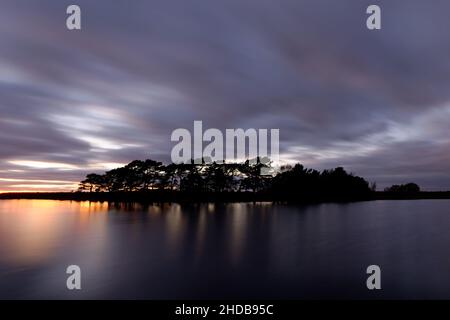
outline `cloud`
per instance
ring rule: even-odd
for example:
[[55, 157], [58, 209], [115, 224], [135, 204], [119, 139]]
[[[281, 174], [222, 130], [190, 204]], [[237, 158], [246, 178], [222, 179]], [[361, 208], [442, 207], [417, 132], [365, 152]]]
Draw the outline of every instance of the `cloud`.
[[[4, 0], [0, 13], [0, 144], [0, 178], [8, 178], [77, 181], [97, 163], [122, 163], [147, 157], [168, 161], [171, 149], [170, 134], [175, 128], [192, 128], [193, 120], [202, 120], [205, 128], [280, 128], [281, 152], [285, 159], [300, 160], [316, 168], [341, 165], [382, 185], [412, 181], [422, 182], [429, 189], [450, 189], [450, 176], [448, 165], [448, 110], [450, 99], [450, 40], [448, 36], [450, 2], [437, 0], [431, 5], [423, 1], [376, 1], [382, 8], [382, 31], [368, 31], [365, 27], [365, 8], [374, 1], [291, 0], [205, 1], [77, 1], [82, 9], [82, 31], [72, 32], [65, 29], [65, 9], [71, 2], [45, 0], [31, 3], [23, 0]], [[77, 168], [61, 172], [58, 168], [26, 168], [15, 165], [10, 161], [60, 163]], [[7, 181], [2, 181], [0, 189], [8, 188]]]

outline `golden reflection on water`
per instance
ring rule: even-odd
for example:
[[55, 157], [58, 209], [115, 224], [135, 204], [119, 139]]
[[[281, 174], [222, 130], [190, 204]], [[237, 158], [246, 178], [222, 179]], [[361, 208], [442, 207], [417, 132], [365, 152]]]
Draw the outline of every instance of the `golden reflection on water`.
[[227, 227], [223, 243], [232, 264], [238, 264], [242, 258], [247, 239], [248, 223], [251, 213], [250, 204], [238, 203], [217, 206], [212, 203], [194, 205], [186, 208], [178, 204], [162, 204], [145, 206], [136, 204], [113, 204], [87, 201], [83, 202], [44, 200], [0, 200], [0, 262], [21, 266], [42, 264], [68, 247], [75, 246], [82, 249], [87, 258], [94, 264], [107, 257], [114, 249], [115, 232], [126, 232], [126, 238], [139, 244], [142, 235], [147, 232], [161, 233], [164, 249], [169, 259], [178, 257], [189, 241], [193, 241], [194, 257], [195, 262], [202, 261], [209, 236], [215, 240], [218, 235], [207, 233], [215, 229], [214, 225], [225, 218]]
[[[25, 265], [36, 264], [49, 258], [53, 253], [67, 233], [72, 232], [74, 227], [78, 232], [82, 233], [85, 229], [93, 226], [92, 219], [92, 214], [105, 213], [108, 209], [108, 205], [104, 203], [74, 202], [46, 200], [6, 200], [0, 202], [0, 260], [16, 265]], [[104, 226], [103, 222], [93, 224], [100, 231], [102, 225]], [[68, 213], [72, 219], [67, 219]]]
[[28, 201], [18, 200], [0, 202], [0, 236], [1, 250], [2, 254], [0, 259], [5, 259], [17, 264], [26, 264], [36, 262], [46, 258], [51, 253], [52, 245], [64, 229], [62, 228], [63, 218], [58, 214], [60, 209], [53, 201], [37, 200]]
[[94, 213], [101, 212], [105, 213], [107, 212], [109, 208], [109, 204], [106, 202], [96, 202], [85, 201], [81, 202], [76, 202], [76, 204], [79, 204], [80, 208], [80, 213]]

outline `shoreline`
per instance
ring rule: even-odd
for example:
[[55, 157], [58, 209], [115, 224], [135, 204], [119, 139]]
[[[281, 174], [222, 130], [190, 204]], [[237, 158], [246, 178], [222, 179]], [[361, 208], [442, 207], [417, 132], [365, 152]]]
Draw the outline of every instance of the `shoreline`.
[[350, 202], [382, 200], [401, 200], [450, 199], [450, 191], [434, 192], [421, 192], [413, 194], [407, 194], [383, 192], [374, 192], [366, 195], [352, 196], [317, 196], [289, 198], [267, 193], [237, 192], [211, 192], [197, 193], [173, 191], [149, 191], [145, 192], [82, 192], [41, 192], [19, 193], [4, 193], [0, 194], [0, 200], [52, 200], [106, 202], [134, 202], [143, 203], [174, 202], [187, 203], [210, 202], [221, 202], [225, 203], [240, 202], [311, 203]]

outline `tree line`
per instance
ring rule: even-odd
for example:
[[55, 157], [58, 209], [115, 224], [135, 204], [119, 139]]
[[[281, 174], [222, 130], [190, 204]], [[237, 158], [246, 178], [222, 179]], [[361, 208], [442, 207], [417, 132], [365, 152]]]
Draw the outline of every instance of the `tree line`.
[[90, 173], [79, 185], [79, 191], [98, 192], [142, 192], [154, 190], [191, 192], [196, 193], [212, 192], [216, 193], [225, 192], [242, 192], [265, 193], [284, 198], [294, 198], [300, 195], [311, 198], [336, 197], [346, 198], [363, 197], [374, 191], [375, 185], [370, 186], [365, 179], [346, 172], [342, 167], [320, 171], [306, 168], [300, 164], [292, 166], [283, 166], [274, 174], [261, 174], [261, 172], [270, 172], [270, 163], [262, 163], [259, 158], [254, 161], [246, 161], [242, 163], [201, 163], [167, 164], [152, 160], [136, 160], [122, 167], [108, 171], [103, 174]]
[[393, 186], [384, 189], [385, 192], [393, 193], [406, 194], [413, 194], [418, 193], [421, 191], [419, 186], [415, 183], [406, 183], [408, 184], [395, 185], [391, 185]]

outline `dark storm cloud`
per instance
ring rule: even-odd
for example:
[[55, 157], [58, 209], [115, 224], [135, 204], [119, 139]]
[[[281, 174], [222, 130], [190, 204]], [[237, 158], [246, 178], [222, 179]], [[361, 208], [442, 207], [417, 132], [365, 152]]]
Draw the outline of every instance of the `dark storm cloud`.
[[[169, 161], [172, 144], [169, 137], [173, 129], [182, 127], [191, 129], [194, 120], [203, 120], [204, 127], [229, 128], [280, 128], [282, 159], [297, 160], [318, 168], [341, 165], [382, 185], [417, 180], [430, 189], [450, 188], [449, 158], [450, 46], [449, 2], [436, 0], [432, 5], [424, 1], [288, 1], [251, 0], [213, 1], [76, 1], [82, 8], [82, 31], [68, 31], [65, 27], [65, 10], [70, 1], [42, 1], [2, 0], [0, 14], [0, 178], [13, 179], [78, 181], [87, 171], [146, 157]], [[382, 31], [368, 31], [365, 26], [365, 8], [376, 2], [382, 7]], [[72, 165], [72, 170], [17, 165], [17, 161], [36, 161]], [[9, 181], [0, 182], [0, 190], [7, 189]]]

